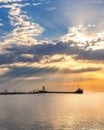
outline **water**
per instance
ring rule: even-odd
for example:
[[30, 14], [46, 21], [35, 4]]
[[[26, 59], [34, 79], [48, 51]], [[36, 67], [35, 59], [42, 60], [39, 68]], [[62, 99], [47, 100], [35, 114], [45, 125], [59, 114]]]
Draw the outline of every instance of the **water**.
[[104, 93], [86, 93], [82, 95], [66, 94], [50, 94], [30, 95], [14, 95], [0, 96], [0, 130], [104, 130]]

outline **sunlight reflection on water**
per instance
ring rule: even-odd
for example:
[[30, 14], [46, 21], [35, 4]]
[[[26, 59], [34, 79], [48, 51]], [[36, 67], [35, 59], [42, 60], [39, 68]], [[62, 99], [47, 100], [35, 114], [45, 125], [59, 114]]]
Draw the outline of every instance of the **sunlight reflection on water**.
[[104, 94], [102, 93], [86, 93], [82, 95], [60, 94], [51, 94], [31, 95], [16, 95], [0, 96], [0, 130], [104, 130], [104, 103], [103, 98], [104, 100]]

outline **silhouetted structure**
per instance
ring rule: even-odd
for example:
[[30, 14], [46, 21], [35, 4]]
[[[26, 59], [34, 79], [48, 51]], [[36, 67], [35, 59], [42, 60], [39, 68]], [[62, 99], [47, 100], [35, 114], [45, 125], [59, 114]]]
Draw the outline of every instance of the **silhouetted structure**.
[[83, 89], [79, 88], [74, 92], [76, 93], [80, 93], [78, 94], [82, 93], [81, 94], [83, 93]]
[[43, 92], [45, 92], [45, 86], [43, 86]]
[[39, 93], [47, 93], [46, 89], [45, 91], [45, 85], [44, 87], [43, 85], [42, 90], [39, 91]]
[[83, 89], [82, 89], [78, 87], [78, 89], [76, 91], [72, 92], [68, 92], [56, 91], [47, 91], [45, 90], [45, 86], [43, 86], [42, 90], [39, 91], [39, 93], [52, 93], [65, 94], [83, 94]]
[[13, 95], [26, 94], [43, 94], [47, 93], [54, 94], [83, 94], [83, 89], [79, 88], [75, 91], [71, 92], [67, 92], [57, 91], [46, 91], [45, 89], [45, 85], [44, 87], [43, 85], [42, 90], [37, 91], [25, 92], [15, 92], [17, 91], [13, 92], [8, 92], [6, 88], [4, 92], [0, 92], [0, 95]]

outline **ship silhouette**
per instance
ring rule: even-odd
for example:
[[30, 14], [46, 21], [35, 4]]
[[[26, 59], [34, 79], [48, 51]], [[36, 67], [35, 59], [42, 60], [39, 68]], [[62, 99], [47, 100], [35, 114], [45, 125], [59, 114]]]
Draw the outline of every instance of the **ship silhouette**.
[[77, 93], [81, 93], [82, 94], [83, 93], [83, 89], [79, 88], [74, 92]]

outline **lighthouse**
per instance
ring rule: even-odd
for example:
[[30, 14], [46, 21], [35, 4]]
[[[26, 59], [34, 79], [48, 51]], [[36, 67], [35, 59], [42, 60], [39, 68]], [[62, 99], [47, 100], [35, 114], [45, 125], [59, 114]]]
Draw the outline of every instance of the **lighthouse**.
[[45, 92], [45, 86], [43, 86], [43, 90], [41, 91]]

